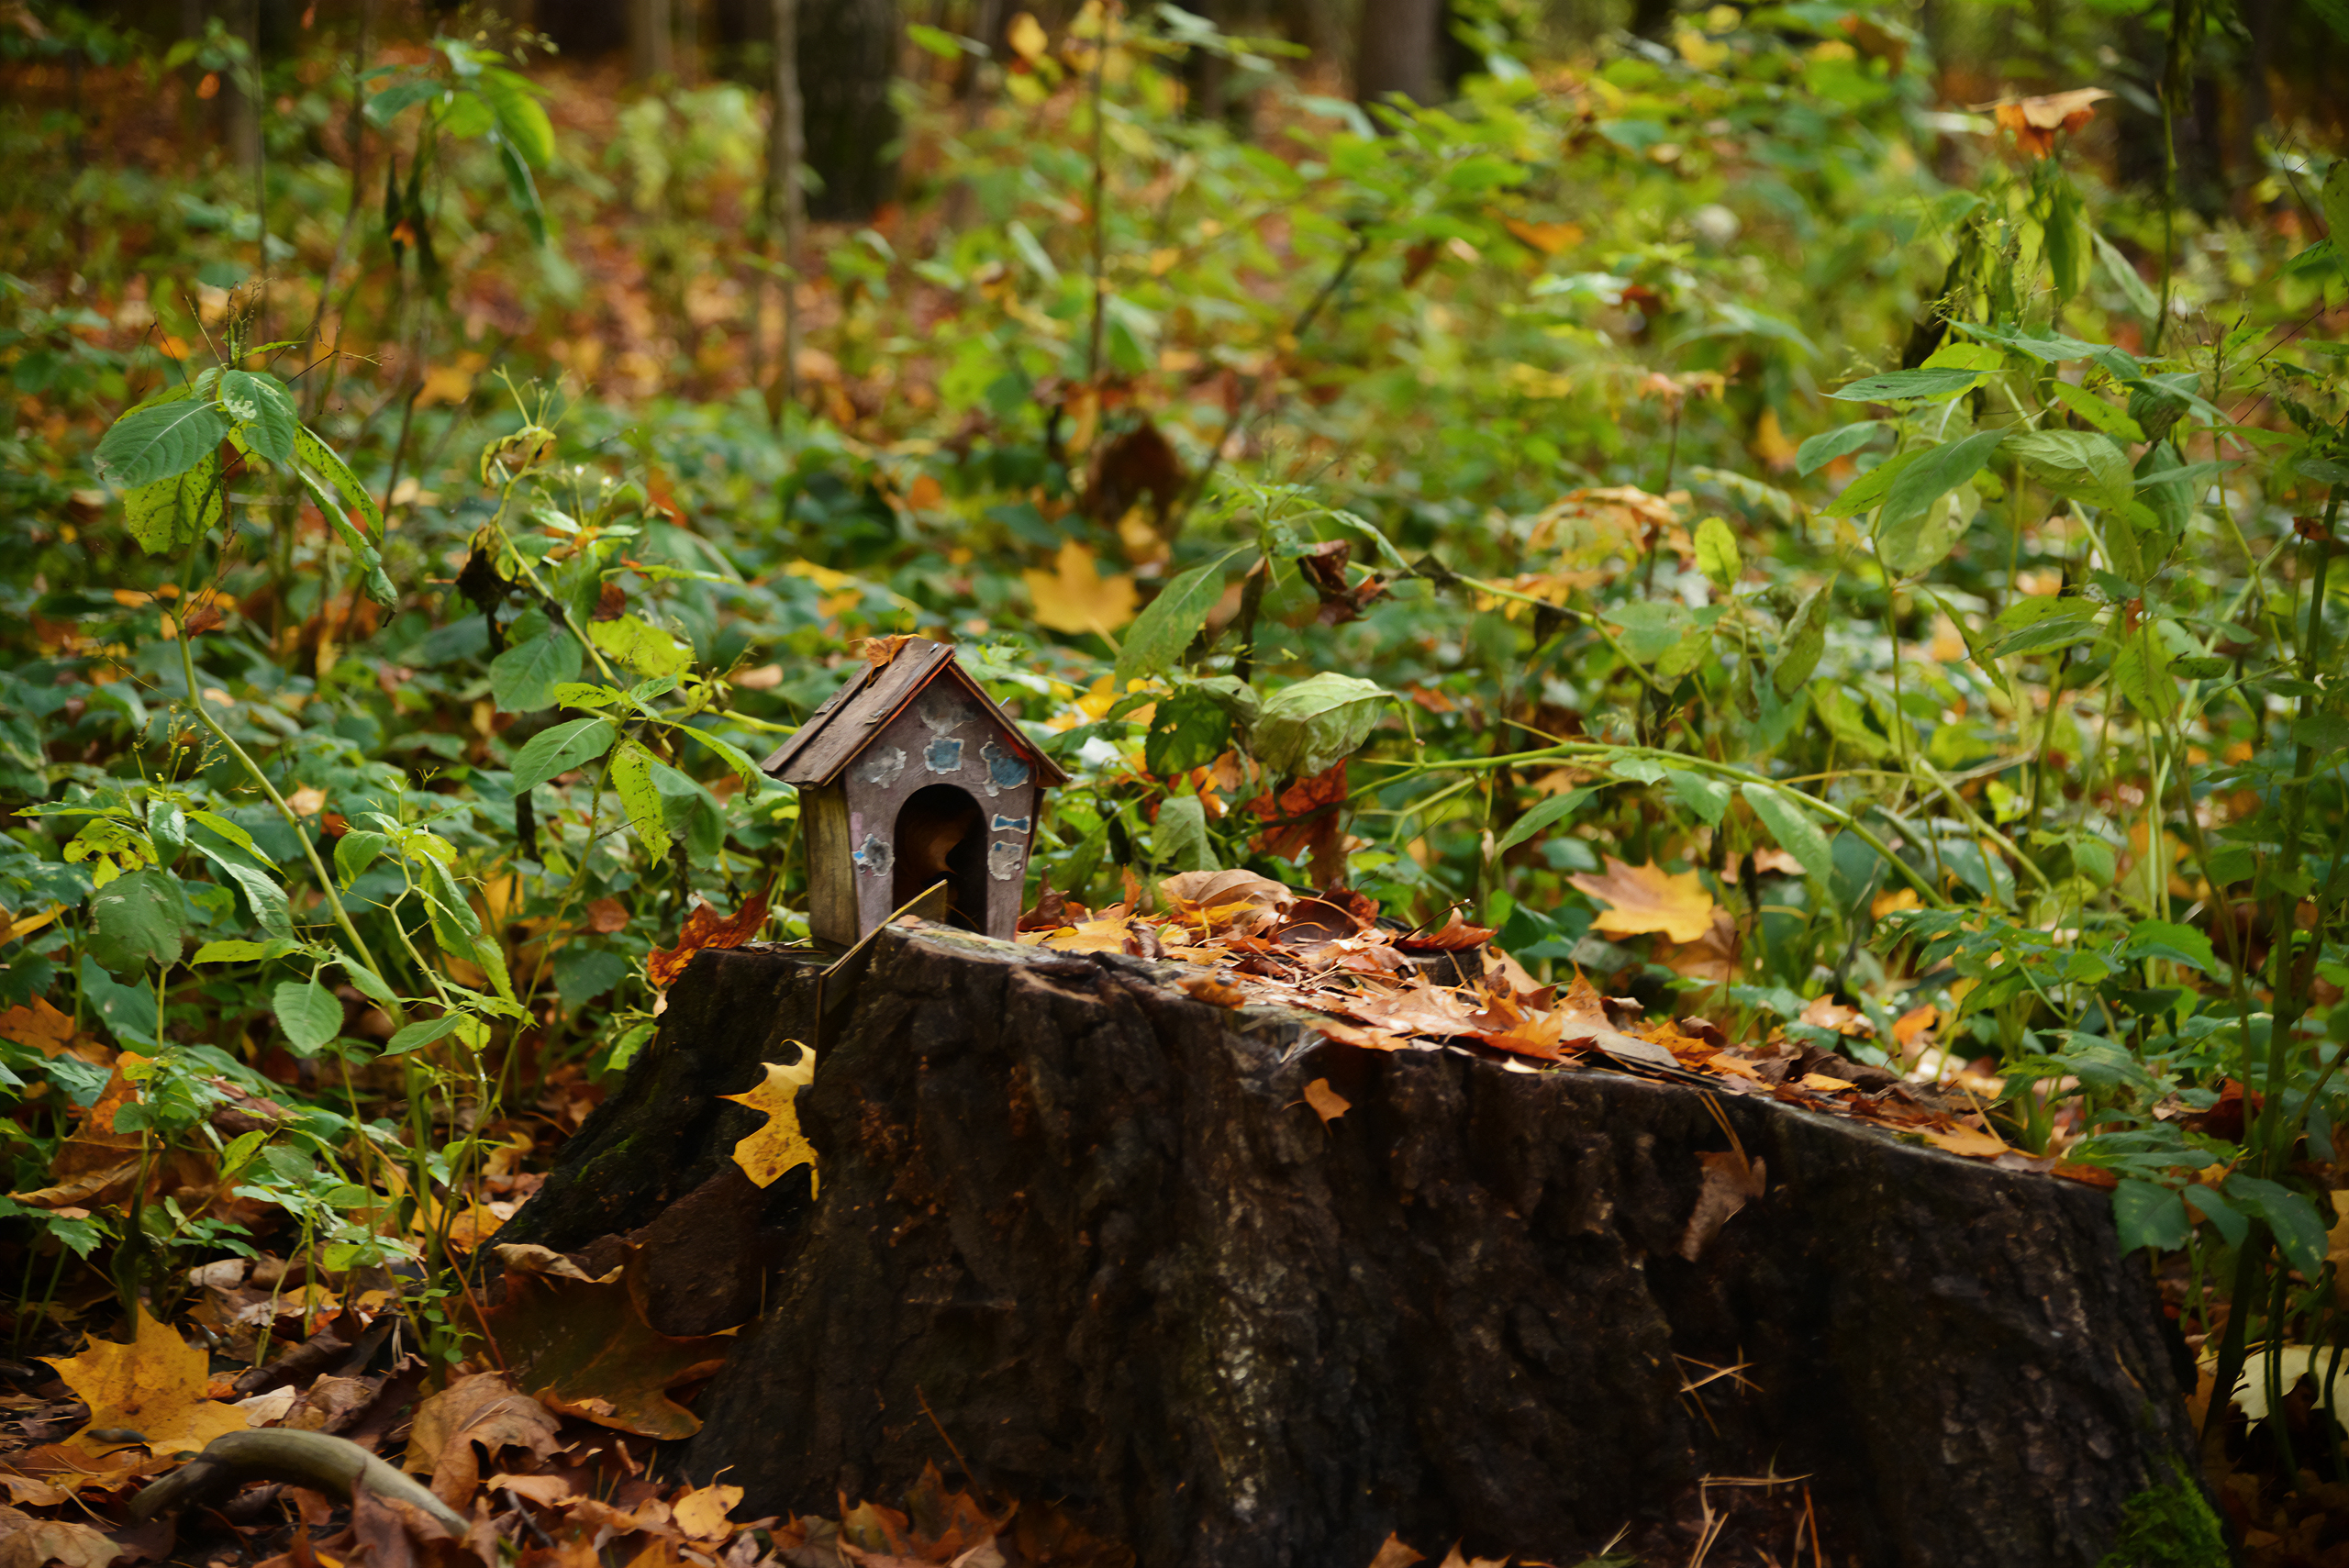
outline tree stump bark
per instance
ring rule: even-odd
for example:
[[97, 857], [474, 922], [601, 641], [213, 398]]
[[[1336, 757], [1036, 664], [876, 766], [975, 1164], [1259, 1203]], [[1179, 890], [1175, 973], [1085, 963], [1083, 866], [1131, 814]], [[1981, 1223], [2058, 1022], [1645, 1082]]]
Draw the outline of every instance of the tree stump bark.
[[[1286, 1015], [1208, 1006], [1138, 959], [1056, 955], [935, 929], [890, 928], [827, 983], [809, 959], [766, 951], [704, 952], [676, 987], [659, 1038], [504, 1236], [572, 1251], [607, 1233], [641, 1230], [689, 1194], [714, 1210], [753, 1115], [714, 1096], [746, 1090], [799, 1039], [821, 1044], [800, 1118], [822, 1162], [818, 1202], [792, 1173], [765, 1194], [740, 1185], [734, 1236], [765, 1238], [734, 1299], [765, 1307], [705, 1395], [685, 1469], [743, 1486], [751, 1512], [833, 1510], [839, 1497], [888, 1496], [933, 1460], [1000, 1496], [1057, 1501], [1149, 1568], [1363, 1567], [1390, 1531], [1438, 1556], [1452, 1543], [1573, 1562], [1627, 1529], [1626, 1547], [1682, 1562], [1716, 1517], [1731, 1518], [1708, 1562], [1793, 1561], [1793, 1521], [1809, 1512], [1833, 1563], [2087, 1568], [2110, 1547], [2127, 1498], [2196, 1472], [2176, 1366], [2145, 1268], [2119, 1256], [2106, 1195], [2090, 1188], [1962, 1160], [1813, 1112], [1594, 1071], [1528, 1073], [1453, 1050], [1376, 1053], [1332, 1044]], [[1729, 1128], [1768, 1182], [1693, 1260], [1681, 1255], [1708, 1151], [1729, 1147]], [[1320, 1077], [1352, 1105], [1326, 1127], [1302, 1093]]]

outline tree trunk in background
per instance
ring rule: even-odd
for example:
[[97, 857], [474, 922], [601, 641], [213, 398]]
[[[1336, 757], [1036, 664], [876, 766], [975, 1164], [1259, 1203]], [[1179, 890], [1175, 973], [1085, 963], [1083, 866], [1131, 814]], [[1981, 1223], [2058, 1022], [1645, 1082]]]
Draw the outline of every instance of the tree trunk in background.
[[640, 82], [654, 81], [673, 74], [671, 0], [628, 0], [627, 11], [631, 79]]
[[825, 0], [800, 12], [797, 42], [806, 140], [806, 164], [816, 182], [806, 201], [809, 217], [852, 221], [868, 218], [895, 195], [896, 182], [896, 142], [901, 127], [889, 97], [901, 34], [896, 0]]
[[771, 112], [765, 207], [768, 245], [793, 274], [782, 281], [782, 346], [780, 365], [769, 406], [779, 427], [783, 409], [796, 399], [797, 284], [796, 273], [801, 251], [805, 212], [799, 172], [805, 157], [805, 124], [797, 51], [799, 0], [771, 0]]
[[1443, 0], [1363, 0], [1354, 96], [1361, 102], [1372, 104], [1397, 92], [1421, 105], [1437, 100], [1440, 79]]
[[[705, 1332], [756, 1315], [702, 1396], [685, 1473], [745, 1487], [744, 1515], [890, 1500], [934, 1458], [998, 1496], [1063, 1507], [1149, 1568], [1360, 1568], [1391, 1529], [1419, 1549], [1576, 1562], [1624, 1525], [1638, 1562], [1688, 1563], [1709, 1516], [1728, 1515], [1712, 1562], [1776, 1561], [1815, 1511], [1820, 1561], [1923, 1568], [2089, 1568], [2106, 1553], [2129, 1496], [2190, 1471], [2195, 1441], [2150, 1270], [2120, 1253], [2108, 1193], [1965, 1160], [1757, 1095], [1710, 1095], [1596, 1071], [1525, 1074], [1451, 1051], [1359, 1051], [1264, 1009], [1220, 1010], [1187, 996], [1169, 968], [891, 927], [829, 976], [815, 958], [752, 949], [696, 954], [649, 1046], [499, 1240], [574, 1251], [632, 1233], [652, 1284], [689, 1286], [647, 1311], [659, 1332]], [[809, 1041], [819, 1062], [796, 1108], [822, 1173], [812, 1204], [804, 1172], [751, 1190], [729, 1160], [759, 1115], [728, 1100], [797, 1053]], [[1767, 1181], [1709, 1240], [1690, 1235], [1707, 1168], [1734, 1139]], [[1302, 1100], [1318, 1078], [1351, 1105], [1326, 1127]], [[1720, 1482], [1771, 1473], [1801, 1481], [1772, 1489]]]
[[[258, 106], [230, 72], [224, 72], [217, 94], [222, 108], [224, 141], [240, 170], [257, 177], [263, 158]], [[259, 47], [259, 0], [227, 0], [222, 17], [228, 30], [252, 50], [250, 67], [257, 74], [262, 66]]]
[[596, 0], [592, 5], [579, 0], [538, 0], [533, 9], [533, 26], [552, 39], [563, 59], [576, 61], [591, 60], [626, 48], [629, 35], [629, 6], [627, 0]]

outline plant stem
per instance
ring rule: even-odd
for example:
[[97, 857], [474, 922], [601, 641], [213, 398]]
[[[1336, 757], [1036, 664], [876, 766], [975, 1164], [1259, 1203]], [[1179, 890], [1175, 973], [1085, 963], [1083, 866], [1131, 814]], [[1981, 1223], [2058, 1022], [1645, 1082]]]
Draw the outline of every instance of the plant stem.
[[[192, 635], [184, 618], [177, 621], [177, 634], [189, 705], [196, 718], [230, 754], [268, 799], [299, 843], [336, 924], [352, 946], [354, 955], [387, 990], [395, 994], [382, 965], [375, 960], [336, 893], [333, 881], [298, 817], [260, 767], [226, 728], [211, 715], [197, 682], [192, 653]], [[395, 1005], [392, 1010], [395, 1024], [402, 1021], [404, 1011]]]

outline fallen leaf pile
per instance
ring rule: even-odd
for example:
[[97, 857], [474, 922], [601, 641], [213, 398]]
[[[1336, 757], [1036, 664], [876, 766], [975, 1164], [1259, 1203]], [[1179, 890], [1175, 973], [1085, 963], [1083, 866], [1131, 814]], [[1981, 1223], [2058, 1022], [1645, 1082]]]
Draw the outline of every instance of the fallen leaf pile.
[[[842, 1497], [837, 1518], [738, 1518], [742, 1488], [659, 1480], [651, 1473], [655, 1441], [689, 1435], [699, 1424], [679, 1398], [712, 1372], [730, 1339], [666, 1337], [648, 1327], [636, 1301], [633, 1256], [599, 1274], [542, 1247], [505, 1246], [499, 1298], [477, 1318], [479, 1352], [433, 1385], [422, 1360], [398, 1349], [399, 1314], [350, 1306], [257, 1366], [246, 1357], [215, 1357], [144, 1312], [125, 1342], [94, 1340], [78, 1354], [6, 1370], [23, 1391], [0, 1394], [0, 1568], [125, 1568], [168, 1560], [282, 1568], [1131, 1568], [1132, 1552], [1091, 1536], [1055, 1506], [996, 1501], [952, 1490], [933, 1466], [896, 1503]], [[264, 1428], [339, 1435], [410, 1474], [473, 1526], [460, 1539], [417, 1507], [364, 1490], [347, 1502], [291, 1484], [258, 1479], [172, 1516], [135, 1523], [131, 1499], [217, 1437]], [[211, 1264], [189, 1273], [198, 1317], [247, 1287]], [[302, 1270], [268, 1259], [270, 1278], [299, 1277]]]
[[[1156, 912], [1141, 913], [1138, 886], [1122, 904], [1094, 913], [1055, 896], [1021, 921], [1019, 941], [1071, 953], [1120, 952], [1192, 968], [1178, 983], [1193, 998], [1216, 1006], [1287, 1008], [1333, 1041], [1380, 1051], [1451, 1049], [1495, 1056], [1525, 1070], [1602, 1067], [1773, 1100], [1913, 1136], [1952, 1153], [2108, 1185], [2105, 1173], [2014, 1151], [1971, 1109], [1885, 1068], [1862, 1065], [1831, 1050], [1782, 1038], [1736, 1044], [1704, 1018], [1647, 1019], [1638, 1000], [1607, 996], [1579, 973], [1564, 986], [1541, 984], [1491, 942], [1495, 930], [1466, 924], [1455, 911], [1435, 930], [1395, 929], [1363, 895], [1336, 885], [1310, 895], [1247, 871], [1182, 873], [1159, 884]], [[1609, 860], [1601, 872], [1571, 879], [1605, 906], [1593, 927], [1612, 935], [1658, 934], [1676, 955], [1714, 941], [1725, 917], [1695, 875]], [[1810, 1029], [1865, 1040], [1876, 1027], [1861, 1011], [1821, 996], [1798, 1020]], [[1904, 1050], [1934, 1020], [1928, 1007], [1903, 1018]], [[1326, 1123], [1343, 1112], [1326, 1084], [1308, 1100]], [[1721, 1201], [1748, 1190], [1746, 1173], [1721, 1172]]]

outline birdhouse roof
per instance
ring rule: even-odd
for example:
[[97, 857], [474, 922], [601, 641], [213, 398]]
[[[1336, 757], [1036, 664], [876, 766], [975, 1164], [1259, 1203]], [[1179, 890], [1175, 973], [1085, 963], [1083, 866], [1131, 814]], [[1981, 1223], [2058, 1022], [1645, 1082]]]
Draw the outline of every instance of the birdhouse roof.
[[762, 764], [763, 772], [795, 786], [829, 785], [881, 734], [885, 728], [933, 683], [943, 678], [959, 684], [1035, 766], [1038, 784], [1049, 786], [1066, 783], [1068, 775], [1041, 752], [961, 666], [952, 645], [911, 638], [899, 646], [885, 664], [865, 664]]

